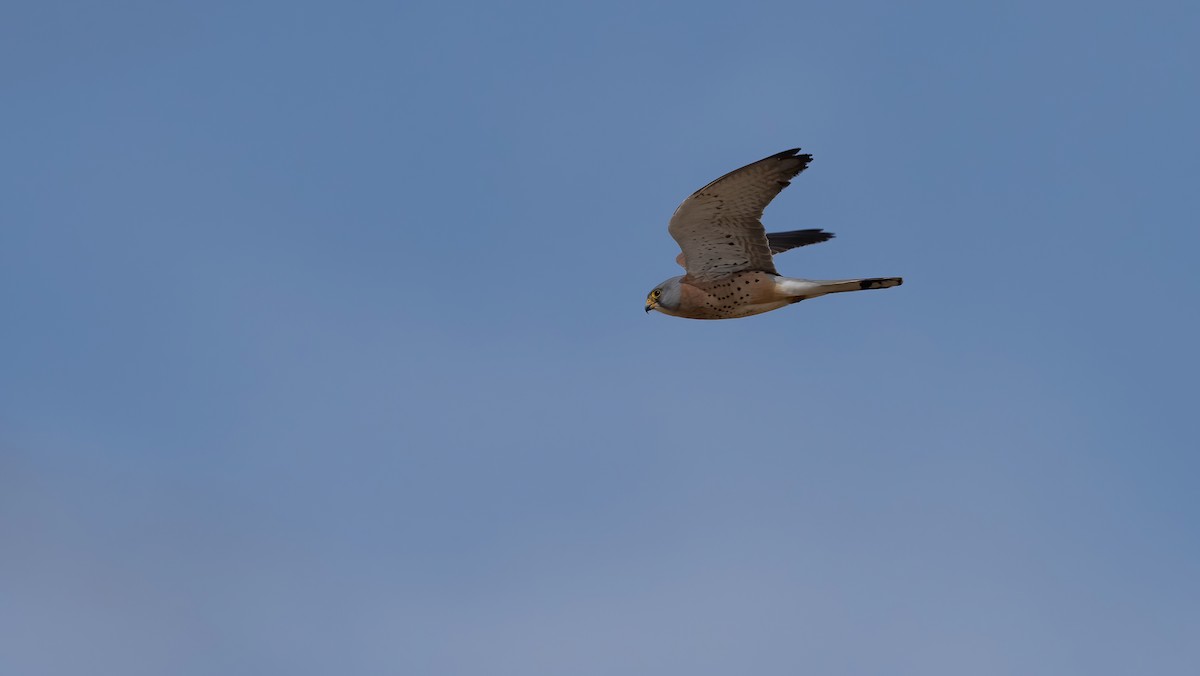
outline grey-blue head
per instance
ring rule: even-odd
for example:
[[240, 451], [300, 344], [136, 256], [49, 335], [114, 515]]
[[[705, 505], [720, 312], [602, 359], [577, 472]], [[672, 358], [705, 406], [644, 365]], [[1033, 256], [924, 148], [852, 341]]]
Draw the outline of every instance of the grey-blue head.
[[645, 304], [645, 313], [655, 310], [673, 316], [680, 306], [680, 282], [684, 276], [677, 276], [669, 279], [656, 286], [648, 295]]

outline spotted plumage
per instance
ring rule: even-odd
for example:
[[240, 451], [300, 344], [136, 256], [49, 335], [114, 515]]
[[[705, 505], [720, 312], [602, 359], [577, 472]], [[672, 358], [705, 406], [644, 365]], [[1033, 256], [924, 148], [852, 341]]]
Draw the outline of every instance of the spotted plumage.
[[676, 260], [688, 273], [665, 281], [650, 292], [645, 305], [646, 312], [655, 310], [669, 315], [697, 319], [723, 319], [744, 317], [774, 310], [799, 301], [831, 293], [893, 287], [902, 284], [901, 277], [819, 281], [779, 276], [774, 266], [772, 255], [798, 247], [828, 241], [834, 235], [817, 228], [767, 234], [760, 220], [766, 205], [811, 163], [812, 156], [792, 149], [755, 162], [716, 179], [691, 195], [677, 209], [670, 221], [669, 232], [683, 250]]

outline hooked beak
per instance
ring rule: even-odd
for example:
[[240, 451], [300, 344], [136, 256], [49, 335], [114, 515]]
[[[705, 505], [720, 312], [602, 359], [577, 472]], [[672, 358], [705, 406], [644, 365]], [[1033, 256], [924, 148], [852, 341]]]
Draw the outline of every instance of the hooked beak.
[[648, 313], [656, 307], [656, 303], [648, 299], [645, 305], [645, 312]]

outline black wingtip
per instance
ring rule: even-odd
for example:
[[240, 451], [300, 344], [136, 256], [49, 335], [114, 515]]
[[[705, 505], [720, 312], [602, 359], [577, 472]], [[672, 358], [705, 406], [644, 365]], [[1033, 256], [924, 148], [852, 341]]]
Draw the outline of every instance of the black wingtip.
[[796, 173], [803, 171], [813, 160], [812, 154], [799, 154], [802, 148], [794, 148], [776, 154], [766, 159], [789, 160], [794, 159], [800, 162]]

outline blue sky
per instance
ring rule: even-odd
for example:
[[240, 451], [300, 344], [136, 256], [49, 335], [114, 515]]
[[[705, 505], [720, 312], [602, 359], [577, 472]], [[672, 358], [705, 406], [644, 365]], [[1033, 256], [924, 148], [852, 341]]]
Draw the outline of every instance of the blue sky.
[[[1200, 666], [1200, 623], [1196, 292], [1200, 9], [1193, 3], [593, 3], [42, 2], [9, 4], [0, 14], [1, 143], [0, 274], [0, 672], [18, 674], [757, 674], [1194, 674]], [[744, 321], [696, 322], [642, 313], [644, 294], [677, 270], [665, 222], [682, 197], [727, 170], [796, 145], [815, 155], [814, 164], [765, 213], [769, 229], [827, 228], [837, 240], [779, 256], [781, 273], [814, 278], [904, 275], [901, 289], [824, 298]]]

